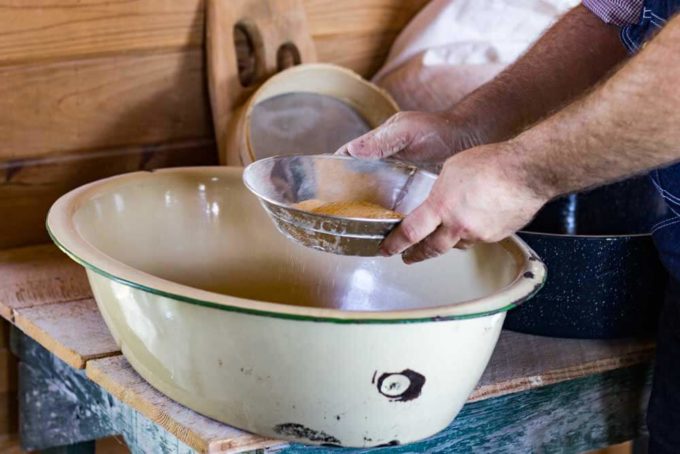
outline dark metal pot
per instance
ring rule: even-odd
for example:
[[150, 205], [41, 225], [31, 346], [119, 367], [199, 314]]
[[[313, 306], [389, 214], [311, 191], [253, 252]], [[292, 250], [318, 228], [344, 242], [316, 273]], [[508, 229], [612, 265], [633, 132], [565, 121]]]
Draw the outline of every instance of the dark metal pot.
[[508, 313], [504, 328], [520, 332], [555, 337], [584, 338], [616, 338], [647, 334], [654, 331], [659, 309], [663, 298], [667, 274], [658, 257], [652, 238], [648, 233], [653, 224], [667, 209], [663, 201], [646, 177], [640, 177], [553, 201], [541, 210], [534, 221], [519, 234], [545, 262], [548, 268], [548, 281], [536, 297]]

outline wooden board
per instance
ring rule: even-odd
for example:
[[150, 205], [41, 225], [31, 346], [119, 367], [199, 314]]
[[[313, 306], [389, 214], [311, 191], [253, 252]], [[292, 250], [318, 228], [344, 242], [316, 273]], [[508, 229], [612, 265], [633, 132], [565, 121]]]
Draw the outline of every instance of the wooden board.
[[200, 452], [217, 452], [221, 453], [242, 452], [244, 448], [255, 449], [283, 444], [279, 441], [270, 440], [235, 429], [200, 415], [173, 401], [154, 389], [132, 369], [128, 362], [121, 355], [87, 362], [86, 373], [89, 378], [115, 397], [175, 436], [181, 441]]
[[[59, 358], [76, 369], [85, 366], [87, 376], [115, 397], [170, 433], [181, 442], [201, 452], [235, 452], [269, 446], [280, 446], [280, 442], [261, 438], [226, 426], [199, 415], [162, 395], [135, 373], [125, 358], [117, 354], [117, 348], [110, 337], [93, 300], [89, 298], [89, 289], [80, 268], [52, 246], [41, 246], [7, 251], [0, 255], [0, 275], [8, 277], [10, 292], [0, 285], [0, 308], [10, 315], [19, 328]], [[526, 392], [553, 384], [576, 381], [647, 362], [653, 357], [654, 348], [650, 340], [621, 340], [611, 341], [552, 339], [509, 332], [503, 332], [487, 369], [470, 400], [479, 401]], [[544, 396], [536, 400], [547, 406]], [[452, 442], [447, 438], [444, 444]]]
[[470, 397], [471, 402], [548, 385], [647, 362], [653, 360], [656, 344], [650, 339], [587, 340], [552, 338], [522, 334], [509, 331], [503, 331], [489, 364], [476, 389]]
[[[203, 27], [202, 5], [148, 0], [134, 2], [131, 11], [127, 1], [106, 3], [105, 7], [93, 0], [54, 7], [43, 1], [23, 2], [19, 5], [0, 7], [0, 50], [19, 48], [18, 55], [30, 54], [25, 45], [53, 52], [70, 52], [59, 56], [70, 60], [0, 66], [0, 160], [11, 160], [44, 155], [183, 139], [212, 137], [204, 64], [203, 38], [194, 47], [183, 49], [184, 44], [195, 42], [195, 30]], [[423, 2], [406, 2], [400, 6], [392, 0], [348, 1], [313, 0], [306, 3], [313, 31], [321, 60], [339, 63], [366, 72], [377, 68], [395, 35]], [[159, 46], [146, 38], [155, 30], [161, 30], [163, 34], [175, 30], [180, 37], [174, 40], [180, 49], [149, 53], [121, 53], [137, 49], [135, 41], [151, 50]], [[77, 52], [78, 46], [99, 43], [106, 48], [123, 39], [119, 53], [83, 59], [90, 52], [101, 54], [103, 49]], [[186, 24], [176, 25], [177, 17], [185, 17]], [[59, 41], [48, 43], [43, 34]], [[113, 40], [108, 37], [115, 32], [119, 32]], [[127, 43], [132, 35], [135, 42]]]
[[[417, 453], [438, 454], [477, 453], [508, 454], [541, 453], [584, 453], [616, 443], [640, 437], [644, 432], [644, 419], [651, 382], [650, 365], [641, 365], [538, 388], [523, 392], [466, 404], [448, 428], [424, 440], [411, 444], [386, 448], [378, 451], [382, 454], [413, 454]], [[334, 454], [333, 448], [291, 445], [277, 452], [281, 454]], [[343, 454], [372, 454], [376, 449], [344, 449]]]
[[91, 292], [83, 269], [52, 245], [43, 245], [31, 247], [0, 251], [0, 275], [2, 279], [0, 286], [0, 315], [10, 321], [14, 321], [14, 311], [21, 308], [25, 308], [54, 303], [72, 301], [91, 297]]
[[109, 0], [105, 2], [97, 0], [9, 0], [0, 4], [0, 62], [5, 64], [50, 59], [59, 59], [154, 49], [175, 49], [189, 47], [201, 47], [204, 17], [202, 1], [198, 0], [134, 0]]
[[[80, 184], [135, 168], [131, 163], [147, 159], [151, 151], [160, 161], [155, 167], [215, 162], [205, 158], [206, 147], [178, 149], [188, 142], [213, 141], [213, 134], [206, 83], [204, 46], [205, 16], [203, 0], [65, 0], [57, 2], [45, 0], [8, 0], [0, 5], [0, 189], [0, 249], [23, 246], [48, 241], [43, 223], [48, 208], [59, 195]], [[396, 34], [427, 0], [302, 0], [319, 59], [344, 65], [367, 75], [379, 66]]]
[[60, 359], [76, 369], [83, 369], [88, 360], [120, 354], [120, 350], [108, 330], [93, 299], [89, 299], [45, 305], [15, 310], [14, 321], [17, 327]]
[[[222, 163], [226, 162], [229, 126], [234, 127], [232, 116], [260, 84], [285, 66], [279, 55], [280, 46], [293, 46], [296, 52], [286, 65], [292, 66], [296, 63], [311, 63], [316, 61], [315, 47], [310, 37], [302, 0], [207, 0], [206, 47], [209, 89], [214, 129]], [[238, 26], [241, 31], [237, 36], [234, 31]], [[238, 45], [233, 45], [239, 35]], [[247, 65], [240, 56], [246, 58]]]
[[59, 153], [154, 143], [196, 138], [211, 138], [212, 134], [202, 52], [198, 50], [193, 51], [119, 56], [35, 65], [0, 67], [0, 160], [15, 160]]
[[49, 208], [58, 197], [72, 189], [86, 183], [117, 174], [134, 171], [176, 166], [188, 166], [208, 164], [216, 164], [217, 158], [215, 146], [212, 140], [200, 140], [165, 144], [140, 146], [114, 150], [105, 150], [84, 154], [70, 155], [34, 160], [18, 160], [0, 165], [0, 220], [0, 249], [13, 248], [32, 244], [50, 242], [45, 227], [45, 219]]
[[[527, 391], [548, 385], [571, 381], [601, 373], [647, 362], [652, 358], [654, 349], [652, 342], [631, 340], [607, 341], [553, 339], [508, 332], [503, 332], [491, 361], [477, 388], [470, 398], [470, 402], [479, 401]], [[254, 449], [270, 443], [239, 431], [231, 431], [222, 426], [191, 412], [159, 393], [138, 376], [122, 355], [101, 360], [89, 361], [86, 366], [86, 375], [113, 395], [170, 432], [181, 441], [202, 452], [221, 452], [244, 447]]]
[[[638, 437], [642, 434], [645, 409], [651, 382], [650, 363], [621, 369], [509, 395], [467, 404], [449, 427], [431, 437], [413, 444], [392, 446], [379, 451], [397, 454], [469, 452], [517, 453], [530, 452], [583, 452]], [[29, 449], [43, 449], [77, 443], [121, 433], [133, 452], [230, 452], [253, 452], [254, 448], [263, 447], [262, 442], [275, 444], [265, 451], [297, 454], [331, 454], [338, 449], [319, 446], [283, 445], [274, 440], [265, 440], [237, 431], [222, 434], [240, 438], [210, 443], [200, 440], [194, 445], [188, 445], [166, 429], [167, 422], [157, 422], [86, 378], [85, 374], [68, 366], [26, 336], [20, 335], [14, 343], [21, 358], [22, 375], [20, 400], [23, 410], [22, 426], [23, 442]], [[165, 408], [162, 415], [174, 422], [180, 421], [182, 408], [176, 406]], [[191, 418], [193, 434], [201, 436], [203, 428], [213, 421]], [[371, 454], [376, 449], [347, 449], [343, 452], [355, 454]], [[133, 373], [126, 388], [137, 389], [138, 382]], [[180, 429], [178, 433], [186, 438], [186, 431]], [[251, 444], [236, 443], [250, 439]], [[92, 364], [108, 360], [93, 360]]]
[[[0, 6], [0, 65], [55, 59], [60, 60], [121, 53], [200, 48], [204, 46], [204, 4], [202, 0], [111, 0], [103, 3], [99, 0], [9, 0]], [[320, 55], [328, 57], [327, 62], [348, 63], [354, 69], [364, 72], [378, 65], [386, 53], [394, 36], [428, 0], [303, 0], [311, 32]]]
[[426, 4], [429, 0], [404, 0], [400, 1], [386, 0], [344, 0], [340, 1], [328, 0], [306, 0], [305, 5], [309, 19], [310, 31], [316, 45], [318, 60], [324, 62], [333, 62], [350, 68], [365, 76], [370, 76], [379, 69], [388, 53], [392, 43], [398, 34], [417, 12]]

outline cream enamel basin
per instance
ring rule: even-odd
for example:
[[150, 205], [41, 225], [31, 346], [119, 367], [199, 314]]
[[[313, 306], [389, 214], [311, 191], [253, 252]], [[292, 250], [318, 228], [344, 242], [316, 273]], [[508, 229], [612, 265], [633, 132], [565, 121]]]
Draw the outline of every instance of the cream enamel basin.
[[411, 442], [432, 435], [447, 426], [461, 408], [483, 372], [497, 340], [507, 310], [534, 295], [545, 279], [545, 267], [525, 244], [513, 237], [499, 244], [478, 246], [466, 252], [455, 251], [422, 264], [406, 267], [398, 257], [388, 259], [337, 256], [299, 246], [279, 234], [256, 199], [242, 184], [240, 168], [205, 167], [131, 173], [92, 183], [68, 193], [56, 202], [48, 215], [48, 228], [56, 244], [85, 268], [99, 309], [124, 355], [139, 374], [160, 391], [195, 411], [251, 432], [306, 443], [360, 447]]

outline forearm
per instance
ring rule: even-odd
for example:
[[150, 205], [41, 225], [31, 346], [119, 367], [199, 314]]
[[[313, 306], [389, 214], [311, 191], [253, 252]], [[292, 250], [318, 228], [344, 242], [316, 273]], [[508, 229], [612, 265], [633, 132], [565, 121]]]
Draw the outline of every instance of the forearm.
[[644, 50], [588, 95], [512, 140], [513, 158], [517, 163], [517, 171], [524, 172], [527, 182], [535, 187], [536, 191], [550, 197], [604, 183], [680, 160], [680, 17], [675, 17]]
[[463, 117], [472, 124], [472, 129], [478, 132], [477, 142], [481, 144], [500, 141], [512, 137], [530, 125], [564, 105], [600, 80], [609, 70], [626, 57], [626, 52], [619, 40], [617, 28], [604, 23], [582, 5], [572, 10], [542, 36], [527, 53], [493, 80], [479, 88], [455, 106], [448, 114]]

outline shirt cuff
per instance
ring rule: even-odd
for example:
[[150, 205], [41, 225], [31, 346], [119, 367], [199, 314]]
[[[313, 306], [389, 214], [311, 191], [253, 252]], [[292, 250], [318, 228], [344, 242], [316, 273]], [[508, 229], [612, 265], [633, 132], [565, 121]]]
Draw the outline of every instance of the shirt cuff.
[[603, 21], [606, 23], [615, 25], [619, 27], [638, 23], [639, 22], [644, 0], [583, 0], [582, 4]]

